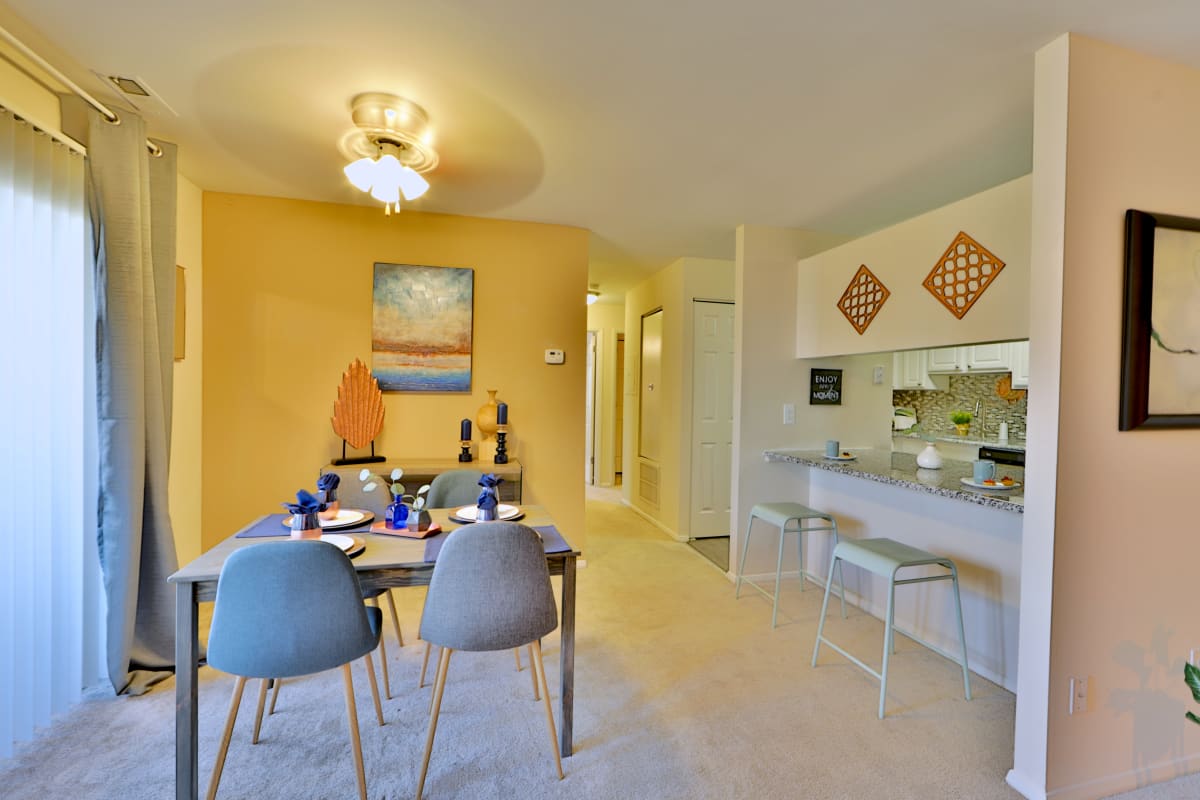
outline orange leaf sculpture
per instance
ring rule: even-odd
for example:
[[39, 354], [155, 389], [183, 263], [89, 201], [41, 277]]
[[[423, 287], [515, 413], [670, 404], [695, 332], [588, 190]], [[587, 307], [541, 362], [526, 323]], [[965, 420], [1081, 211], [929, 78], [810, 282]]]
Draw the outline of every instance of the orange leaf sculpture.
[[338, 397], [334, 404], [334, 414], [331, 421], [334, 432], [354, 448], [365, 448], [379, 435], [383, 425], [385, 411], [381, 391], [376, 380], [362, 361], [356, 358], [343, 375], [338, 390]]

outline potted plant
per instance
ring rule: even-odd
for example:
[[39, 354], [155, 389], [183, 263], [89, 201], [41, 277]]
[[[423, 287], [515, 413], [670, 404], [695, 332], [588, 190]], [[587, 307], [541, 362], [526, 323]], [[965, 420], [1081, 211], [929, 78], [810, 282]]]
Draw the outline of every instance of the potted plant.
[[424, 485], [417, 491], [416, 495], [406, 494], [406, 488], [400, 481], [403, 475], [403, 468], [396, 467], [390, 474], [390, 478], [374, 475], [366, 468], [360, 471], [359, 477], [364, 483], [362, 488], [363, 492], [374, 492], [379, 486], [376, 480], [381, 481], [388, 486], [392, 499], [385, 512], [385, 526], [395, 530], [406, 526], [415, 530], [426, 530], [432, 520], [428, 512], [424, 510], [426, 493], [431, 489], [429, 484]]
[[971, 422], [973, 417], [971, 412], [960, 410], [955, 410], [950, 413], [950, 420], [955, 426], [958, 434], [965, 437], [969, 432]]

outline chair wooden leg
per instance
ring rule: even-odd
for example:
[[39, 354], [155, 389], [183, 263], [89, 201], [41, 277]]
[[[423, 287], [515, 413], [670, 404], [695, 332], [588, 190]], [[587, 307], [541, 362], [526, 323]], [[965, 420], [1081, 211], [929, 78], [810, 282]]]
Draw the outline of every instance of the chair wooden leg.
[[421, 800], [423, 788], [426, 777], [437, 725], [441, 702], [446, 681], [451, 652], [450, 648], [442, 648], [439, 660], [432, 693], [433, 697], [433, 702], [426, 742], [416, 795], [416, 800]]
[[386, 698], [390, 700], [392, 696], [390, 692], [390, 681], [389, 670], [386, 647], [382, 634], [379, 640], [379, 649], [382, 668], [384, 688]]
[[542, 697], [545, 709], [548, 728], [559, 780], [564, 778], [558, 744], [556, 727], [554, 721], [550, 698], [546, 681], [544, 665], [541, 652], [540, 641], [535, 640], [530, 646], [532, 652], [533, 666], [538, 675], [542, 690]]
[[236, 680], [222, 739], [214, 765], [206, 800], [214, 800], [216, 795], [231, 737], [247, 678], [238, 676]]
[[258, 744], [261, 725], [266, 699], [268, 683], [272, 680], [264, 677], [261, 682], [252, 737], [252, 744]]
[[382, 727], [384, 723], [373, 660], [369, 651], [364, 657], [374, 705], [378, 723]]
[[[537, 670], [531, 670], [531, 677], [535, 701], [540, 700], [537, 675]], [[528, 647], [531, 666], [534, 658], [534, 651], [531, 643]], [[513, 652], [519, 652], [519, 647], [518, 649]]]
[[424, 654], [419, 679], [419, 684], [418, 688], [423, 688], [427, 667], [432, 645], [426, 641]]
[[513, 649], [516, 664], [516, 668], [518, 672], [522, 671], [522, 664], [520, 656], [520, 648], [518, 647]]
[[350, 664], [348, 663], [342, 666], [346, 696], [346, 703], [351, 740], [355, 762], [356, 774], [360, 800], [367, 800], [366, 781], [361, 748], [361, 744], [352, 679]]
[[276, 701], [279, 694], [283, 679], [277, 678], [274, 681], [274, 685], [271, 696], [268, 712], [268, 716], [273, 714], [275, 710]]
[[440, 697], [435, 697], [437, 685], [437, 676], [441, 673], [443, 662], [448, 659], [448, 648], [440, 648], [439, 653], [438, 662], [435, 671], [435, 677], [429, 707], [429, 713], [433, 715], [434, 711], [435, 698], [440, 701]]
[[385, 593], [390, 610], [394, 631], [399, 647], [403, 648], [404, 644], [401, 632], [401, 629], [392, 591], [389, 588]]

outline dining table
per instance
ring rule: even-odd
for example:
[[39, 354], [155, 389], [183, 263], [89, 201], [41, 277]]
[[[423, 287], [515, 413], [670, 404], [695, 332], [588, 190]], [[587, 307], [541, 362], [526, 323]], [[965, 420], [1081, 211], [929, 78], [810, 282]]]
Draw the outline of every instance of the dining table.
[[[273, 515], [258, 518], [167, 578], [176, 588], [176, 797], [180, 800], [198, 799], [198, 671], [200, 660], [198, 603], [214, 601], [221, 568], [230, 554], [241, 548], [263, 542], [287, 540], [291, 533], [280, 523], [278, 538], [261, 536]], [[329, 531], [360, 538], [365, 546], [352, 561], [365, 594], [375, 589], [428, 585], [436, 563], [425, 560], [429, 540], [371, 532], [367, 523], [358, 527]], [[572, 755], [575, 629], [576, 562], [581, 553], [562, 538], [566, 551], [546, 553], [549, 575], [561, 576], [559, 742], [562, 757]], [[554, 521], [542, 506], [520, 506], [521, 522], [532, 527], [554, 526]], [[429, 509], [432, 522], [442, 526], [442, 538], [464, 523], [455, 522], [454, 509]]]

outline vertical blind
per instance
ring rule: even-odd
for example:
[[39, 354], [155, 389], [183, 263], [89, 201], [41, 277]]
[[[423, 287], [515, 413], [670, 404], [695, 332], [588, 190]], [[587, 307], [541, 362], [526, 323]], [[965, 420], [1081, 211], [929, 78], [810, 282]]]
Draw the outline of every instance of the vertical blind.
[[94, 332], [88, 322], [94, 306], [85, 245], [84, 158], [0, 108], [0, 758], [11, 755], [15, 746], [79, 698], [83, 688], [101, 679], [102, 596], [95, 540]]

